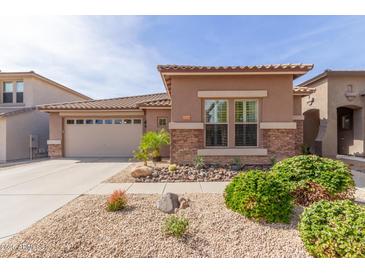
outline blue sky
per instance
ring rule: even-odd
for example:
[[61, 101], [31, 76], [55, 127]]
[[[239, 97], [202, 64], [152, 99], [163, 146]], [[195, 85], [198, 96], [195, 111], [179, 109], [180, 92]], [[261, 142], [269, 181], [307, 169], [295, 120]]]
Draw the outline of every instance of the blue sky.
[[39, 73], [95, 98], [105, 98], [158, 92], [164, 90], [160, 77], [156, 69], [157, 64], [231, 65], [243, 65], [289, 63], [314, 63], [316, 68], [306, 76], [299, 79], [300, 82], [328, 68], [335, 69], [365, 69], [365, 16], [176, 16], [92, 16], [64, 17], [20, 17], [16, 18], [0, 17], [0, 24], [10, 26], [2, 31], [0, 47], [0, 70], [5, 71], [21, 71], [34, 70]]

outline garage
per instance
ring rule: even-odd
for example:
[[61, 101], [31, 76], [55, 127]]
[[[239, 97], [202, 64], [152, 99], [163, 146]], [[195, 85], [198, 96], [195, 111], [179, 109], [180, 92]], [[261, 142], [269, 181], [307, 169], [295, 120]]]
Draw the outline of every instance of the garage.
[[130, 118], [79, 118], [64, 118], [64, 153], [66, 157], [133, 157], [133, 150], [137, 149], [143, 132], [142, 119]]

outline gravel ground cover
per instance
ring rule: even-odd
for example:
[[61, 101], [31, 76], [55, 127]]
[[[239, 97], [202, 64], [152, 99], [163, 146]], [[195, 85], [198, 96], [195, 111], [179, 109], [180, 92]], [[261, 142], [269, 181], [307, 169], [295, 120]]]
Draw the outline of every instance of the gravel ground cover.
[[133, 178], [130, 174], [134, 167], [142, 165], [142, 163], [134, 163], [121, 171], [107, 180], [106, 182], [117, 183], [135, 183], [141, 182], [145, 183], [164, 182], [214, 182], [229, 181], [240, 172], [255, 169], [260, 169], [267, 170], [272, 166], [266, 165], [246, 165], [239, 171], [233, 171], [230, 166], [208, 166], [202, 169], [198, 169], [192, 166], [184, 165], [178, 165], [176, 171], [172, 172], [168, 171], [168, 162], [161, 162], [159, 163], [149, 163], [149, 166], [153, 168], [154, 170], [151, 176], [138, 178]]
[[257, 223], [229, 210], [225, 207], [222, 195], [216, 194], [189, 194], [185, 196], [191, 200], [189, 208], [178, 211], [178, 215], [188, 218], [189, 222], [188, 234], [179, 239], [165, 235], [160, 227], [167, 215], [155, 208], [159, 195], [129, 195], [129, 205], [125, 210], [118, 212], [106, 212], [105, 207], [106, 196], [86, 195], [79, 197], [62, 208], [5, 242], [0, 244], [0, 257], [308, 257], [296, 229], [298, 218], [301, 208], [296, 208], [291, 224], [273, 224]]

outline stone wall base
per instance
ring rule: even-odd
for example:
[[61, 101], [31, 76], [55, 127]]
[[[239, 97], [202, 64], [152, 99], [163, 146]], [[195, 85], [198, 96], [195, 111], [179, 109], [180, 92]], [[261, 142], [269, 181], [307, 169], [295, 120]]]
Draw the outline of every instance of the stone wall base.
[[[239, 156], [242, 164], [270, 164], [274, 159], [278, 161], [288, 157], [300, 154], [302, 150], [303, 138], [303, 121], [297, 120], [297, 129], [262, 129], [260, 132], [260, 147], [268, 150], [268, 156]], [[170, 159], [172, 163], [183, 164], [193, 164], [197, 156], [197, 150], [204, 148], [204, 129], [171, 129], [171, 142]], [[232, 163], [237, 156], [203, 156], [205, 163], [228, 164]]]
[[171, 129], [170, 132], [171, 136], [170, 155], [170, 160], [172, 163], [183, 164], [189, 164], [193, 163], [194, 159], [195, 159], [197, 154], [197, 150], [203, 148], [204, 144], [204, 133], [203, 129]]
[[271, 164], [271, 161], [270, 156], [204, 156], [204, 162], [209, 164], [213, 164], [226, 165], [233, 164], [236, 158], [239, 158], [242, 165], [251, 164]]
[[48, 156], [51, 158], [59, 158], [63, 156], [62, 153], [62, 144], [48, 144]]

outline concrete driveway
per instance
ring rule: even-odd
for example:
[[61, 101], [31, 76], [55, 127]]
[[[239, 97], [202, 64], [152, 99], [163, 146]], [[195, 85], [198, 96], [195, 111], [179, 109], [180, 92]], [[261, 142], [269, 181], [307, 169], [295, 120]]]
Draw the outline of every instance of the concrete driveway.
[[49, 160], [10, 167], [0, 169], [0, 242], [10, 236], [19, 232], [49, 214], [61, 207], [78, 196], [89, 191], [106, 179], [129, 165], [127, 159], [119, 159], [90, 158], [86, 159], [69, 159]]

